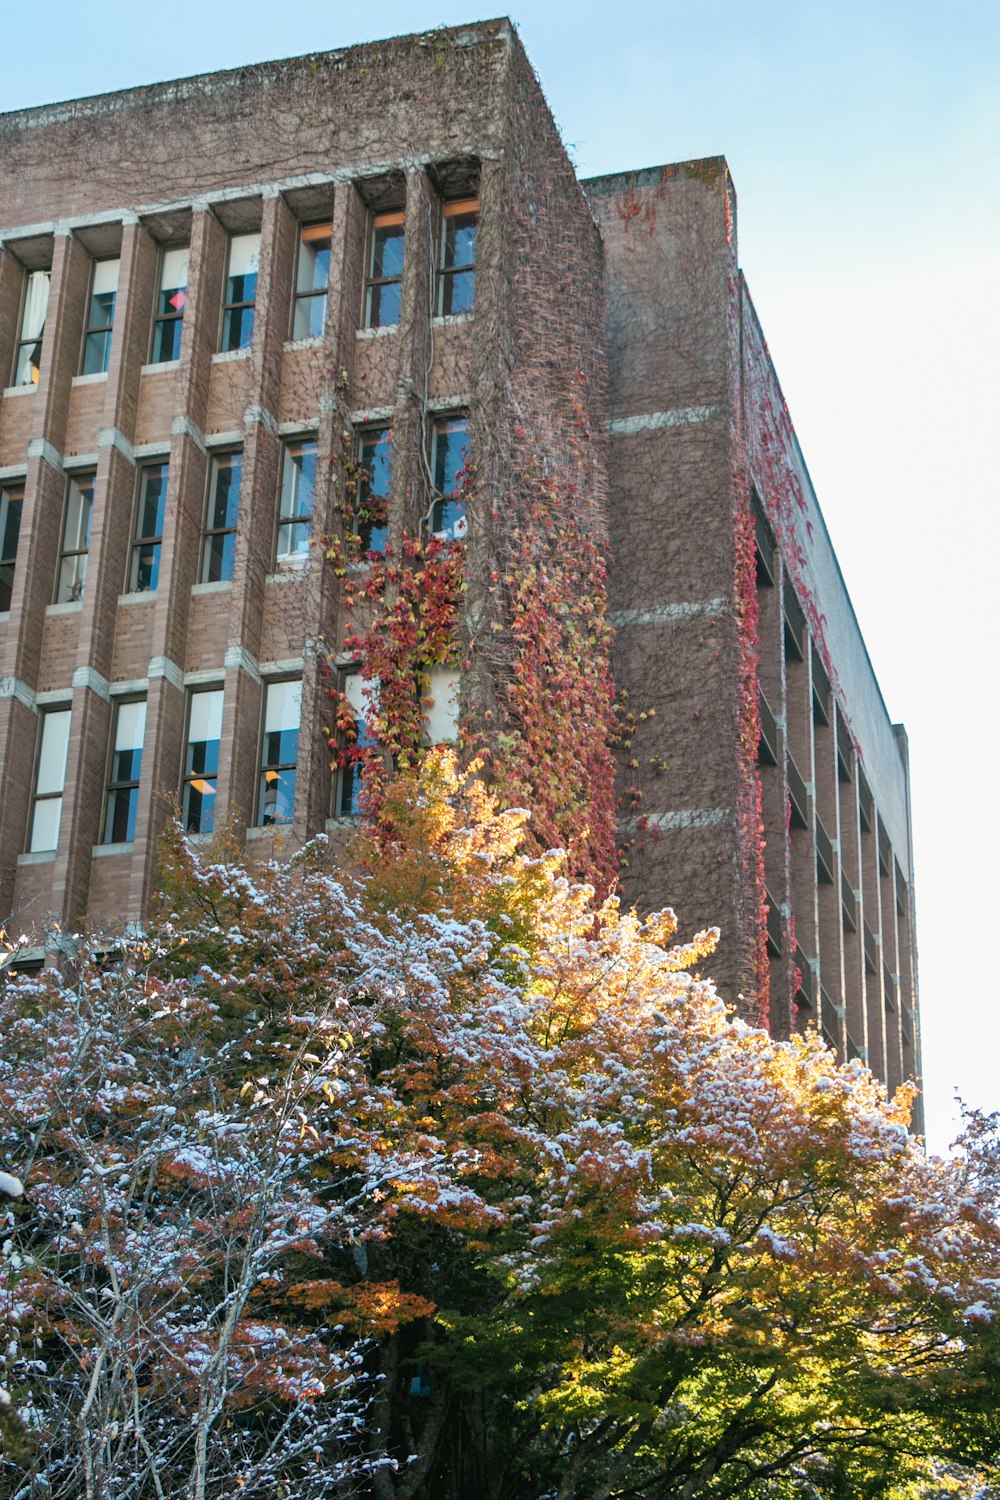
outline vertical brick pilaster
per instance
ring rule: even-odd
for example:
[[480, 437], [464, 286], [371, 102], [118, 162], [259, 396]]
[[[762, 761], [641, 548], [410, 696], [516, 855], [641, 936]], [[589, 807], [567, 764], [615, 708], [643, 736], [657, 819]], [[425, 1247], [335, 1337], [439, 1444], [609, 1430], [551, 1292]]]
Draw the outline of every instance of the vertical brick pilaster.
[[52, 276], [44, 336], [33, 437], [44, 439], [61, 453], [64, 445], [73, 379], [80, 371], [84, 323], [92, 262], [84, 247], [70, 234], [56, 234], [54, 242]]
[[85, 921], [88, 905], [93, 847], [100, 838], [113, 706], [98, 678], [94, 686], [80, 684], [73, 692], [69, 750], [60, 831], [60, 846], [53, 879], [53, 907], [69, 925], [79, 925]]
[[21, 917], [13, 908], [17, 857], [25, 849], [38, 733], [38, 713], [14, 694], [0, 698], [0, 767], [2, 767], [4, 794], [0, 801], [0, 925], [7, 926], [10, 917]]
[[431, 322], [433, 283], [433, 249], [437, 202], [426, 172], [410, 170], [406, 180], [406, 228], [398, 341], [392, 448], [392, 478], [388, 525], [390, 546], [399, 555], [404, 532], [417, 532], [430, 500], [426, 475], [426, 419], [427, 383], [431, 360]]
[[177, 793], [186, 720], [184, 692], [181, 683], [165, 674], [150, 677], [147, 698], [145, 737], [133, 858], [133, 877], [130, 883], [130, 917], [139, 917], [145, 912], [154, 893], [159, 839]]
[[[252, 825], [256, 819], [257, 780], [263, 687], [258, 673], [233, 664], [227, 667], [224, 686], [224, 705], [216, 817], [218, 828], [227, 819], [242, 825]], [[228, 775], [220, 774], [223, 766], [228, 767]]]

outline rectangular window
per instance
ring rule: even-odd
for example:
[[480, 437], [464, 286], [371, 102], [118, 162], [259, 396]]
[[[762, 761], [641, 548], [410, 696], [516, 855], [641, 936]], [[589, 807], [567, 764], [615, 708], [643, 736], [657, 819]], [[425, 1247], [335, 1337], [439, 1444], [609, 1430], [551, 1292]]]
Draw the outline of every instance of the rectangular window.
[[86, 577], [96, 474], [71, 476], [68, 483], [60, 565], [57, 586], [56, 603], [78, 602], [83, 596]]
[[292, 338], [297, 339], [321, 337], [325, 330], [327, 297], [332, 239], [331, 226], [327, 224], [302, 226], [300, 233], [295, 295], [292, 325]]
[[[354, 719], [353, 741], [350, 747], [355, 752], [362, 751], [376, 743], [366, 723], [377, 692], [377, 684], [363, 677], [361, 671], [348, 671], [341, 675], [340, 691], [349, 703]], [[344, 763], [340, 771], [336, 799], [337, 815], [344, 817], [359, 816], [362, 810], [361, 797], [363, 787], [362, 764], [359, 759], [351, 758]], [[349, 740], [349, 735], [345, 733], [342, 742]]]
[[179, 358], [183, 318], [186, 302], [190, 252], [189, 247], [185, 246], [163, 251], [160, 264], [160, 273], [150, 363], [172, 362]]
[[258, 233], [231, 236], [229, 244], [229, 256], [223, 316], [221, 350], [231, 351], [250, 347], [253, 335], [255, 299], [259, 266], [261, 237]]
[[141, 468], [138, 477], [138, 494], [129, 588], [130, 592], [151, 592], [157, 590], [165, 512], [168, 466], [165, 462]]
[[18, 386], [38, 384], [41, 363], [43, 335], [49, 295], [51, 272], [46, 269], [27, 273], [21, 320], [21, 324], [15, 362], [14, 384]]
[[185, 830], [190, 833], [211, 833], [214, 829], [214, 815], [218, 773], [223, 709], [223, 690], [191, 692], [189, 702], [188, 731], [184, 775], [182, 816]]
[[391, 429], [387, 427], [365, 429], [359, 434], [358, 451], [359, 472], [356, 495], [355, 526], [362, 554], [383, 553], [388, 542], [387, 514], [391, 482]]
[[365, 326], [371, 328], [397, 325], [399, 320], [404, 247], [404, 213], [400, 211], [376, 214], [372, 217], [365, 305]]
[[120, 702], [116, 708], [112, 751], [102, 843], [107, 844], [132, 842], [134, 838], [138, 801], [146, 712], [146, 700]]
[[285, 824], [292, 821], [294, 809], [298, 739], [300, 721], [302, 684], [300, 679], [267, 683], [265, 692], [258, 816], [259, 825]]
[[282, 477], [276, 548], [276, 562], [279, 567], [304, 566], [308, 560], [317, 473], [317, 444], [314, 439], [285, 444], [283, 455]]
[[233, 576], [236, 542], [236, 530], [242, 470], [242, 452], [215, 455], [210, 467], [207, 513], [202, 571], [202, 582], [231, 581]]
[[111, 342], [120, 265], [119, 259], [96, 261], [93, 268], [81, 373], [85, 375], [107, 372], [109, 366]]
[[479, 221], [479, 198], [469, 198], [445, 203], [443, 213], [438, 281], [438, 313], [442, 315], [456, 314], [471, 311], [475, 301], [475, 275], [477, 242]]
[[421, 705], [423, 742], [430, 745], [451, 744], [457, 742], [459, 719], [459, 702], [461, 675], [456, 669], [448, 666], [432, 666], [429, 672], [429, 678]]
[[0, 486], [0, 612], [10, 611], [24, 495], [24, 484]]
[[463, 418], [439, 419], [434, 423], [432, 433], [431, 470], [435, 496], [431, 510], [431, 531], [441, 539], [458, 540], [464, 537], [466, 530], [465, 502], [463, 488], [468, 461], [468, 419]]
[[41, 722], [29, 851], [36, 852], [54, 850], [58, 847], [59, 832], [68, 748], [71, 713], [69, 709], [44, 713]]

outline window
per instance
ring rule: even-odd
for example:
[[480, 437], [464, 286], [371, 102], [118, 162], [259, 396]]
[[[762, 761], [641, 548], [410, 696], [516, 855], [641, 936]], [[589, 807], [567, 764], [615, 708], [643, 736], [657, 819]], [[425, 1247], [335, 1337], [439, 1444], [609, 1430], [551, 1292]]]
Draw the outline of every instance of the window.
[[317, 445], [314, 439], [285, 444], [283, 455], [282, 478], [277, 534], [276, 559], [278, 567], [303, 566], [308, 558], [314, 504], [317, 467]]
[[192, 692], [189, 701], [188, 732], [185, 758], [182, 811], [184, 828], [188, 833], [211, 833], [214, 828], [214, 816], [219, 760], [223, 705], [223, 690]]
[[387, 427], [364, 429], [359, 435], [358, 454], [359, 473], [356, 497], [355, 524], [361, 551], [366, 554], [384, 552], [388, 541], [387, 512], [391, 481], [391, 429]]
[[179, 358], [183, 318], [186, 302], [190, 252], [188, 246], [164, 250], [161, 256], [159, 286], [153, 332], [151, 363], [173, 362]]
[[56, 603], [78, 602], [83, 596], [87, 568], [92, 514], [96, 475], [91, 474], [71, 476], [68, 484], [60, 565], [57, 584]]
[[371, 328], [396, 325], [399, 321], [404, 241], [404, 212], [378, 213], [372, 217], [368, 273], [365, 304], [365, 326]]
[[295, 295], [292, 325], [292, 338], [299, 339], [323, 336], [325, 328], [332, 237], [330, 224], [303, 226], [300, 233]]
[[202, 574], [202, 582], [231, 581], [233, 576], [236, 542], [236, 530], [242, 469], [242, 452], [217, 455], [211, 460]]
[[255, 298], [260, 255], [260, 233], [231, 236], [229, 247], [229, 256], [223, 318], [221, 350], [231, 351], [250, 347], [253, 335]]
[[143, 699], [118, 703], [116, 709], [113, 742], [102, 843], [110, 844], [134, 841], [147, 702]]
[[446, 666], [434, 666], [429, 670], [427, 687], [422, 702], [422, 739], [425, 744], [435, 745], [455, 743], [458, 737], [459, 712], [460, 674], [456, 669]]
[[476, 253], [479, 219], [479, 202], [476, 197], [444, 203], [440, 262], [438, 276], [438, 312], [443, 316], [471, 311], [475, 301], [475, 277]]
[[828, 676], [818, 657], [818, 654], [814, 648], [812, 655], [812, 706], [814, 723], [818, 726], [829, 727], [831, 716], [831, 691]]
[[10, 611], [24, 493], [24, 484], [0, 486], [0, 612]]
[[19, 339], [15, 361], [14, 384], [18, 386], [37, 384], [40, 372], [43, 336], [49, 295], [51, 272], [46, 269], [27, 273]]
[[164, 520], [168, 470], [167, 463], [159, 463], [140, 469], [138, 479], [138, 493], [129, 592], [151, 592], [157, 590]]
[[49, 712], [42, 715], [29, 848], [30, 852], [56, 850], [58, 841], [68, 749], [71, 713], [69, 709]]
[[264, 724], [259, 795], [258, 824], [267, 825], [292, 822], [294, 808], [297, 752], [301, 707], [301, 679], [267, 683], [265, 691]]
[[462, 490], [468, 459], [468, 421], [465, 417], [457, 419], [439, 419], [433, 426], [431, 465], [435, 498], [431, 510], [431, 531], [440, 538], [456, 540], [464, 537], [466, 529], [465, 502]]
[[94, 262], [83, 353], [82, 375], [105, 373], [109, 366], [111, 341], [120, 265], [118, 258]]
[[[367, 717], [371, 710], [373, 697], [377, 694], [377, 684], [363, 677], [359, 670], [342, 673], [340, 691], [347, 700], [354, 717], [354, 732], [353, 749], [361, 752], [376, 742], [368, 728]], [[340, 817], [360, 816], [363, 785], [361, 760], [351, 758], [341, 767], [336, 799], [337, 813]]]
[[776, 542], [758, 491], [754, 488], [751, 495], [751, 509], [755, 535], [756, 563], [756, 582], [758, 588], [773, 587], [775, 575]]

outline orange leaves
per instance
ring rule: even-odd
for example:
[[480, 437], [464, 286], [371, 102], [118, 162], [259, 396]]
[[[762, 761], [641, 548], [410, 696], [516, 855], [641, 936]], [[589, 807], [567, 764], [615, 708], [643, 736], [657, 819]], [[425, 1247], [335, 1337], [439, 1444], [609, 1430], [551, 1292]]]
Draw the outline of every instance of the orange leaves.
[[301, 1282], [290, 1287], [286, 1299], [294, 1305], [311, 1310], [336, 1310], [336, 1319], [346, 1326], [356, 1330], [364, 1337], [385, 1338], [396, 1334], [400, 1328], [418, 1319], [433, 1316], [435, 1308], [433, 1303], [418, 1295], [402, 1291], [396, 1279], [382, 1282], [362, 1281], [349, 1286], [333, 1280]]

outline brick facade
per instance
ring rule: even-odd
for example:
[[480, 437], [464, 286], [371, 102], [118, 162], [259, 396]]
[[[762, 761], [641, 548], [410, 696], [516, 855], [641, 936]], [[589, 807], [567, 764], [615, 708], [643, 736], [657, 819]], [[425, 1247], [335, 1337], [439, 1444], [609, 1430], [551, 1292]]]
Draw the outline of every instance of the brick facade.
[[[182, 779], [190, 691], [224, 691], [216, 812], [255, 825], [266, 685], [296, 675], [303, 685], [294, 816], [285, 827], [250, 827], [250, 853], [292, 848], [327, 825], [340, 843], [328, 744], [329, 694], [315, 642], [336, 643], [356, 624], [318, 542], [335, 533], [344, 436], [377, 421], [393, 431], [389, 541], [418, 526], [429, 505], [428, 438], [434, 415], [467, 413], [477, 485], [465, 545], [463, 720], [489, 726], [504, 684], [491, 643], [504, 632], [492, 579], [508, 564], [502, 519], [516, 471], [513, 434], [527, 432], [591, 535], [610, 547], [616, 676], [637, 716], [621, 779], [625, 893], [645, 906], [675, 905], [683, 929], [719, 923], [722, 992], [751, 1011], [763, 993], [775, 1032], [816, 1019], [843, 1054], [863, 1055], [893, 1085], [919, 1069], [905, 739], [887, 720], [738, 266], [733, 188], [721, 159], [577, 183], [525, 55], [507, 22], [493, 22], [0, 117], [0, 370], [13, 371], [27, 273], [52, 271], [38, 384], [4, 389], [0, 405], [0, 481], [26, 485], [10, 612], [0, 620], [0, 884], [16, 930], [139, 919], [155, 890], [157, 837]], [[443, 201], [471, 192], [480, 202], [475, 314], [441, 319], [433, 299]], [[313, 547], [307, 567], [283, 572], [274, 563], [284, 445], [304, 437], [318, 444]], [[28, 853], [40, 715], [53, 706], [73, 709], [58, 850]], [[134, 838], [102, 843], [116, 703], [147, 701]], [[238, 450], [244, 456], [232, 578], [202, 582], [207, 489], [213, 456]], [[363, 290], [373, 212], [406, 211], [398, 323], [365, 329]], [[290, 330], [301, 227], [329, 223], [332, 245], [323, 337], [293, 341]], [[230, 239], [261, 235], [252, 343], [220, 353], [220, 325]], [[54, 603], [69, 476], [97, 475], [83, 599]], [[168, 475], [156, 590], [129, 593], [142, 468], [166, 463]], [[191, 252], [178, 360], [149, 364], [162, 251], [185, 244]], [[107, 373], [79, 376], [92, 262], [121, 258]]]

